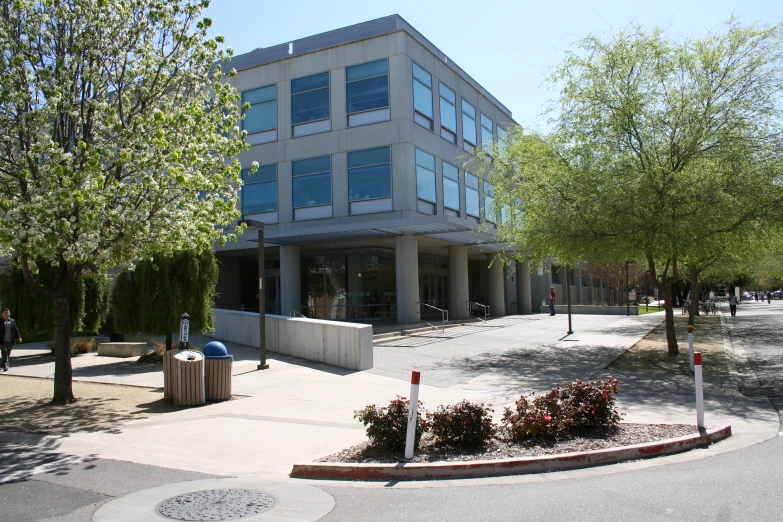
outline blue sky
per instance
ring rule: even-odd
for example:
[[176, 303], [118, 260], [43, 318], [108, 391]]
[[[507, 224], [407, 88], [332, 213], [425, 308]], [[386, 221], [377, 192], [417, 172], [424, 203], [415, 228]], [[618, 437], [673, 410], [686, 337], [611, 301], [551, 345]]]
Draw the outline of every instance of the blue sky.
[[490, 0], [468, 1], [400, 0], [395, 2], [324, 0], [300, 0], [289, 2], [266, 2], [258, 0], [214, 0], [206, 13], [213, 21], [212, 34], [225, 35], [227, 44], [238, 54], [392, 14], [399, 14], [510, 109], [516, 121], [526, 126], [547, 127], [540, 111], [554, 94], [541, 84], [552, 67], [558, 64], [573, 41], [589, 33], [608, 34], [630, 23], [662, 27], [672, 36], [683, 34], [694, 37], [702, 36], [735, 14], [746, 23], [759, 21], [773, 24], [783, 22], [783, 0], [665, 0], [638, 2], [633, 0], [581, 2], [577, 1], [506, 1]]

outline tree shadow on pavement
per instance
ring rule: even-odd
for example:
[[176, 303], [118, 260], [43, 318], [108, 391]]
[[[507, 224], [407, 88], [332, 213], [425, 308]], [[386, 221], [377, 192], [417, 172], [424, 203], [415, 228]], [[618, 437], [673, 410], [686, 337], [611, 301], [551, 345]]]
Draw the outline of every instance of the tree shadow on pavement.
[[55, 406], [51, 404], [53, 381], [48, 379], [8, 376], [3, 376], [0, 388], [0, 403], [4, 404], [0, 412], [0, 431], [62, 435], [82, 431], [99, 431], [109, 433], [119, 433], [119, 425], [129, 421], [146, 418], [153, 415], [177, 411], [184, 409], [164, 400], [162, 391], [146, 388], [74, 381], [73, 388], [77, 401], [71, 405]]

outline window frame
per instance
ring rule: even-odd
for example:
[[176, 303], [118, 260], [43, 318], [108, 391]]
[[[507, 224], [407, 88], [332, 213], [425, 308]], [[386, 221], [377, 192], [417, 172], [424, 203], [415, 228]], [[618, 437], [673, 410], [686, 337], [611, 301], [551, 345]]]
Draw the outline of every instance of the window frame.
[[[390, 144], [385, 146], [377, 147], [372, 147], [348, 151], [346, 155], [346, 161], [348, 200], [349, 204], [357, 202], [372, 201], [384, 199], [388, 199], [393, 197], [392, 160], [392, 148]], [[389, 149], [389, 186], [390, 188], [388, 196], [383, 196], [366, 199], [351, 199], [351, 170], [370, 166], [384, 165], [388, 163], [383, 163], [363, 165], [360, 167], [349, 167], [348, 154], [376, 149], [380, 149], [385, 148]]]
[[[383, 58], [383, 59], [360, 63], [345, 67], [346, 111], [346, 119], [351, 115], [358, 114], [385, 109], [390, 109], [391, 97], [389, 76], [388, 58]], [[386, 76], [386, 82], [387, 104], [384, 106], [367, 109], [358, 111], [350, 112], [350, 107], [348, 89], [348, 84], [366, 80], [373, 78], [377, 78], [382, 76]], [[382, 61], [386, 61], [386, 71], [384, 75], [369, 76], [355, 80], [348, 80], [348, 70], [354, 67]]]
[[[442, 190], [443, 194], [443, 200], [444, 208], [461, 213], [460, 205], [461, 201], [461, 176], [460, 169], [447, 161], [441, 159], [442, 169], [441, 167], [442, 177], [442, 182], [443, 186]], [[457, 208], [447, 205], [446, 190], [445, 188], [447, 181], [451, 183], [456, 183], [457, 189]], [[444, 168], [447, 164], [456, 171], [456, 179], [446, 175], [446, 169]]]
[[[434, 115], [434, 91], [433, 87], [434, 81], [433, 75], [413, 60], [411, 60], [412, 66], [412, 76], [413, 100], [414, 122], [420, 126], [434, 133], [435, 124]], [[429, 116], [416, 109], [416, 83], [420, 84], [425, 88], [429, 90], [430, 96], [430, 108], [431, 116]], [[428, 86], [416, 77], [416, 68], [420, 69], [425, 74], [429, 76], [430, 85]], [[417, 115], [429, 121], [429, 127], [426, 126], [419, 122], [416, 117]]]
[[[479, 183], [480, 181], [478, 176], [472, 173], [466, 171], [464, 172], [465, 182], [465, 189], [466, 211], [466, 215], [476, 218], [481, 219], [481, 196], [479, 188]], [[469, 189], [471, 191], [475, 191], [476, 195], [477, 209], [476, 214], [472, 214], [468, 206], [468, 200], [467, 198]], [[475, 178], [475, 189], [473, 186], [469, 186], [468, 182], [469, 178]]]
[[[329, 71], [325, 71], [313, 74], [297, 78], [290, 79], [290, 85], [291, 91], [290, 95], [291, 101], [291, 123], [292, 127], [331, 119], [331, 75]], [[294, 122], [294, 98], [300, 95], [324, 89], [326, 89], [327, 93], [328, 107], [328, 114], [326, 117], [310, 120], [298, 122]], [[316, 76], [324, 75], [325, 73], [327, 80], [327, 85], [324, 87], [319, 87], [295, 93], [293, 91], [293, 82], [299, 80]]]
[[[250, 168], [243, 168], [241, 171], [242, 186], [243, 192], [241, 200], [241, 211], [243, 215], [247, 215], [274, 212], [278, 212], [279, 208], [278, 174], [278, 165], [275, 163], [271, 164], [259, 166], [255, 173], [246, 177], [244, 173], [249, 172]], [[274, 209], [254, 212], [245, 212], [245, 204], [244, 189], [248, 186], [258, 186], [269, 183], [275, 183], [275, 202]], [[274, 167], [275, 171], [275, 176], [273, 180], [246, 181], [247, 178], [251, 178], [260, 172], [260, 170], [268, 167]]]
[[[332, 159], [332, 154], [316, 156], [291, 160], [291, 201], [293, 210], [305, 208], [311, 208], [323, 206], [332, 205], [334, 198], [333, 192]], [[294, 175], [293, 170], [293, 164], [298, 162], [327, 157], [329, 158], [329, 170], [328, 170], [330, 182], [329, 201], [328, 203], [322, 203], [314, 205], [296, 206], [295, 203], [295, 190], [294, 179], [311, 176], [322, 175], [325, 171]]]
[[[491, 150], [495, 140], [494, 135], [493, 129], [494, 125], [494, 121], [482, 112], [480, 112], [480, 122], [481, 144], [482, 148]], [[489, 132], [490, 139], [488, 144], [485, 140], [484, 131], [490, 131]], [[485, 120], [489, 122], [489, 129], [484, 124]]]
[[[437, 167], [436, 156], [416, 146], [414, 156], [414, 163], [416, 168], [417, 200], [418, 200], [437, 205]], [[432, 173], [434, 201], [422, 197], [419, 193], [419, 167]], [[431, 172], [426, 166], [419, 164], [416, 152], [420, 152], [431, 157], [433, 159]]]
[[[476, 116], [477, 112], [475, 107], [471, 103], [467, 101], [463, 98], [461, 98], [461, 112], [463, 125], [462, 126], [462, 137], [463, 141], [469, 144], [474, 147], [478, 146], [477, 142], [478, 140], [477, 135], [478, 129], [476, 120]], [[472, 120], [474, 133], [472, 140], [466, 139], [466, 134], [465, 117]], [[472, 117], [464, 111], [466, 105], [472, 109], [474, 114]]]
[[[241, 130], [247, 131], [248, 135], [273, 131], [276, 131], [278, 127], [278, 91], [276, 82], [267, 85], [256, 87], [242, 91], [240, 95], [240, 106], [242, 118], [241, 123]], [[274, 102], [275, 110], [274, 127], [265, 129], [250, 131], [246, 129], [246, 118], [247, 112], [253, 108], [253, 105], [258, 105], [270, 102]], [[274, 87], [275, 95], [273, 99], [265, 100], [253, 103], [248, 102], [251, 106], [246, 113], [243, 108], [245, 101], [245, 94], [254, 91], [268, 88], [269, 87]]]

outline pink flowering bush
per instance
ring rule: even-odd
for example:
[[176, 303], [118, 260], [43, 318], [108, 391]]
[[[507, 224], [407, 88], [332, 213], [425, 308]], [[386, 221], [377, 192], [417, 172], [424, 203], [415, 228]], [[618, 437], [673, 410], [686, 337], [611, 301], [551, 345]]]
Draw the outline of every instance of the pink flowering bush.
[[619, 380], [609, 377], [591, 382], [579, 380], [569, 383], [560, 384], [545, 395], [537, 395], [522, 396], [515, 404], [515, 409], [506, 408], [501, 423], [502, 429], [511, 440], [524, 441], [534, 439], [551, 439], [569, 435], [586, 433], [615, 426], [621, 419], [621, 415], [615, 408], [615, 396], [619, 390]]
[[490, 405], [464, 400], [458, 404], [449, 406], [440, 406], [429, 418], [430, 430], [438, 444], [465, 448], [470, 449], [483, 447], [493, 438], [497, 430], [496, 425], [492, 421]]
[[[365, 426], [367, 436], [370, 440], [371, 445], [377, 448], [382, 448], [394, 451], [403, 451], [405, 447], [409, 407], [410, 401], [406, 398], [398, 395], [396, 399], [390, 401], [389, 406], [380, 408], [374, 405], [368, 405], [363, 410], [354, 410], [354, 418], [359, 420]], [[422, 402], [418, 400], [418, 413], [415, 434], [415, 446], [417, 448], [421, 437], [428, 427], [426, 417], [428, 413], [424, 408]]]

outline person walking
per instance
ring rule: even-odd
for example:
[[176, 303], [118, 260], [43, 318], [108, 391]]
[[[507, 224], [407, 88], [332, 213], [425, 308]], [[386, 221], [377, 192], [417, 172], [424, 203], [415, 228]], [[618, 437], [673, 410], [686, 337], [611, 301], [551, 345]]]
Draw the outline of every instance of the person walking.
[[767, 291], [766, 296], [767, 296], [767, 300], [768, 304], [771, 304], [771, 299], [772, 291], [770, 290], [771, 291]]
[[554, 286], [550, 286], [550, 300], [549, 304], [550, 310], [550, 315], [552, 316], [556, 315], [555, 312], [556, 293], [555, 292]]
[[13, 345], [21, 343], [22, 339], [15, 320], [10, 317], [10, 309], [4, 308], [1, 313], [2, 320], [0, 320], [0, 339], [2, 339], [0, 365], [3, 371], [9, 371], [9, 363]]
[[736, 316], [737, 303], [737, 299], [736, 296], [732, 295], [729, 300], [730, 310], [730, 312], [732, 317]]

